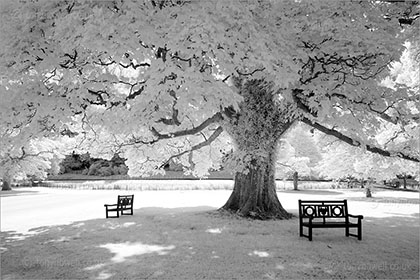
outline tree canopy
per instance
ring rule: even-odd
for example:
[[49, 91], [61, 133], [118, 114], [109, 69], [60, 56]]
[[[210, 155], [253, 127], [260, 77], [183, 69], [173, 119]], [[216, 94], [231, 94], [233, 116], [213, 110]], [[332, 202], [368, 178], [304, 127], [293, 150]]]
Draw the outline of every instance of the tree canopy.
[[[84, 137], [87, 142], [98, 141], [97, 152], [110, 157], [117, 152], [128, 159], [129, 175], [144, 175], [159, 172], [168, 158], [178, 157], [201, 174], [224, 157], [227, 137], [219, 137], [227, 132], [235, 148], [232, 160], [241, 172], [262, 167], [258, 162], [273, 161], [279, 138], [294, 122], [299, 121], [354, 146], [385, 156], [419, 162], [419, 87], [394, 78], [391, 71], [410, 42], [418, 51], [410, 59], [418, 62], [419, 3], [415, 1], [315, 1], [306, 0], [254, 1], [145, 0], [141, 1], [51, 1], [47, 0], [19, 1], [2, 1], [0, 19], [0, 93], [1, 145], [23, 146], [31, 138], [55, 135]], [[393, 132], [385, 141], [379, 142], [376, 135], [385, 129]]]

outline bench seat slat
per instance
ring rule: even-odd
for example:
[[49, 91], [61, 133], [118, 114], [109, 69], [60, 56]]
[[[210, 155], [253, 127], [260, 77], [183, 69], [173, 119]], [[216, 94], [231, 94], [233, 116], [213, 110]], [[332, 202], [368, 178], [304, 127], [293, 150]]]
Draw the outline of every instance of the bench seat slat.
[[[319, 222], [312, 222], [312, 224], [311, 224], [308, 222], [303, 222], [302, 225], [306, 227], [309, 227], [310, 225], [314, 228], [333, 228], [337, 227], [341, 228], [346, 227], [346, 223], [344, 222], [325, 222], [327, 223]], [[351, 227], [356, 227], [359, 225], [356, 223], [348, 223], [348, 226]]]

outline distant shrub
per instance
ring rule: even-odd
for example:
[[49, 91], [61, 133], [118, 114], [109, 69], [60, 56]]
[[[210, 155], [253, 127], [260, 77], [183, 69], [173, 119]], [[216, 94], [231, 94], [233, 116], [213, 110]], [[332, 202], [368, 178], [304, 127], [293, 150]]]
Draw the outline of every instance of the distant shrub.
[[128, 172], [128, 167], [124, 165], [119, 165], [121, 166], [115, 166], [114, 169], [115, 175], [126, 175]]
[[89, 154], [79, 155], [75, 153], [70, 154], [72, 155], [67, 155], [63, 161], [60, 164], [61, 173], [78, 174], [97, 176], [127, 175], [128, 169], [125, 163], [125, 159], [120, 157], [116, 155], [110, 160], [101, 159], [95, 158], [91, 158]]
[[109, 166], [104, 166], [100, 167], [97, 171], [97, 174], [93, 174], [95, 175], [102, 176], [111, 176], [115, 174], [113, 168]]
[[98, 170], [100, 167], [100, 162], [96, 162], [92, 164], [91, 164], [88, 170], [87, 175], [96, 175], [98, 174]]

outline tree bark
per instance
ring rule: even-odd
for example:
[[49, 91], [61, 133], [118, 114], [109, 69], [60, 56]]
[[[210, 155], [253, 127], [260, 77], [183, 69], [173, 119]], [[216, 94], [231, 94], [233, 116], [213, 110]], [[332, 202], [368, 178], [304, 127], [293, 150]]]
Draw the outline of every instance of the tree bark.
[[11, 185], [11, 178], [8, 176], [4, 176], [3, 178], [2, 191], [8, 191], [12, 190]]
[[245, 100], [240, 105], [240, 111], [232, 113], [223, 125], [231, 137], [234, 143], [234, 152], [232, 156], [233, 169], [236, 173], [234, 188], [230, 198], [222, 208], [246, 217], [258, 219], [268, 219], [272, 218], [287, 219], [293, 217], [282, 206], [277, 196], [275, 180], [275, 166], [278, 143], [285, 131], [292, 125], [293, 121], [285, 108], [280, 109], [275, 93], [271, 84], [260, 80], [251, 80], [240, 86], [240, 93]]
[[296, 170], [293, 174], [293, 180], [294, 190], [298, 190], [298, 173]]
[[372, 193], [370, 187], [367, 187], [366, 190], [366, 196], [367, 198], [371, 198], [372, 197]]
[[274, 172], [271, 163], [267, 163], [263, 164], [258, 164], [250, 168], [248, 173], [236, 172], [235, 179], [234, 188], [228, 202], [221, 208], [238, 214], [241, 216], [258, 219], [288, 219], [292, 217], [282, 206], [278, 198], [276, 191], [276, 186]]

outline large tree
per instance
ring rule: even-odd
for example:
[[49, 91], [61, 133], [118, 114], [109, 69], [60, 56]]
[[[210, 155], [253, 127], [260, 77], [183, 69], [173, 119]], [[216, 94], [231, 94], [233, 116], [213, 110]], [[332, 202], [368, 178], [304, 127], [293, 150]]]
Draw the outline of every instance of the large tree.
[[[125, 154], [131, 175], [144, 175], [161, 171], [167, 159], [178, 157], [199, 174], [224, 157], [226, 145], [219, 136], [228, 133], [234, 147], [230, 162], [235, 171], [235, 186], [231, 196], [223, 208], [247, 216], [259, 218], [290, 218], [277, 198], [274, 181], [274, 164], [279, 140], [293, 123], [300, 121], [355, 146], [386, 156], [395, 156], [415, 162], [419, 161], [419, 152], [414, 145], [418, 134], [419, 94], [402, 85], [388, 89], [381, 82], [389, 73], [390, 62], [400, 58], [405, 42], [414, 40], [419, 26], [419, 4], [412, 1], [241, 1], [155, 0], [133, 1], [2, 1], [0, 42], [1, 98], [1, 116], [0, 131], [4, 138], [18, 146], [30, 137], [77, 133], [71, 130], [76, 125], [88, 141], [102, 141], [105, 152]], [[384, 124], [391, 125], [398, 134], [382, 146], [374, 137]], [[101, 135], [107, 135], [105, 144]]]

